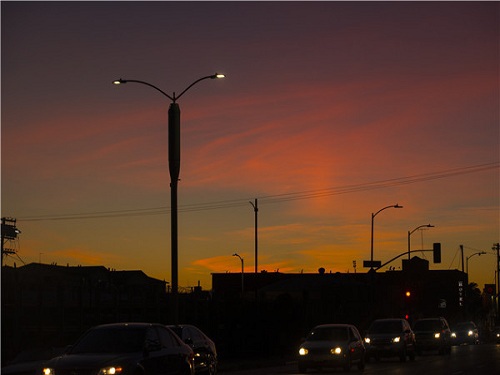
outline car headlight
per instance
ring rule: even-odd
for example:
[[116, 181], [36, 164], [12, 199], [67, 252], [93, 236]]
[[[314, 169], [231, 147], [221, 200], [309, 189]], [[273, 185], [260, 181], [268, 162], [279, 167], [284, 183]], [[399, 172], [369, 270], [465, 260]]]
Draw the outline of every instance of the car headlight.
[[392, 342], [397, 343], [401, 342], [400, 341], [400, 337], [398, 336], [399, 337], [394, 337], [392, 340]]
[[473, 335], [473, 331], [471, 330], [469, 331], [468, 332], [468, 336], [472, 336]]
[[333, 348], [330, 350], [331, 354], [335, 354], [338, 355], [342, 353], [342, 349], [339, 347], [335, 347], [337, 348]]
[[100, 369], [98, 375], [116, 375], [121, 374], [122, 370], [122, 368], [121, 367], [109, 366]]
[[364, 339], [365, 343], [370, 344], [371, 341], [369, 337], [367, 337]]
[[456, 333], [452, 332], [454, 333], [451, 333], [451, 337], [454, 338], [456, 338]]
[[303, 356], [308, 354], [308, 349], [304, 348], [300, 348], [299, 351], [299, 355]]
[[434, 336], [437, 340], [438, 339], [440, 338], [440, 333], [438, 332], [439, 333], [435, 333]]
[[496, 337], [500, 337], [500, 333], [498, 333], [497, 332]]
[[42, 371], [43, 375], [54, 375], [55, 373], [54, 369], [52, 368], [43, 368]]

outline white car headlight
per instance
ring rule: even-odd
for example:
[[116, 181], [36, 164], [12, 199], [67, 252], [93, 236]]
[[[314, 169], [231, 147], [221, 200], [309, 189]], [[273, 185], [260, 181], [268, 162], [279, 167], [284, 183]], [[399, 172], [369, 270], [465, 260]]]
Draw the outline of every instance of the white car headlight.
[[299, 355], [303, 356], [308, 354], [308, 349], [304, 348], [300, 348], [299, 351]]
[[468, 332], [468, 336], [472, 336], [473, 335], [473, 331], [471, 330], [469, 331]]
[[440, 338], [440, 333], [438, 332], [439, 333], [435, 333], [434, 336], [437, 340], [438, 339]]
[[451, 337], [454, 338], [456, 338], [456, 334], [454, 331], [452, 334], [451, 332]]
[[102, 368], [99, 371], [98, 375], [116, 375], [121, 374], [122, 370], [122, 368], [121, 367], [109, 366], [108, 367]]
[[371, 341], [369, 337], [367, 337], [364, 339], [365, 343], [370, 344], [370, 340]]
[[399, 343], [400, 341], [400, 337], [398, 336], [399, 337], [395, 337], [391, 340], [395, 343]]
[[337, 348], [333, 348], [329, 351], [333, 354], [337, 354], [337, 355], [342, 353], [342, 349], [339, 347], [335, 347]]
[[43, 375], [55, 375], [55, 373], [54, 369], [50, 368], [43, 368], [42, 373], [43, 371]]

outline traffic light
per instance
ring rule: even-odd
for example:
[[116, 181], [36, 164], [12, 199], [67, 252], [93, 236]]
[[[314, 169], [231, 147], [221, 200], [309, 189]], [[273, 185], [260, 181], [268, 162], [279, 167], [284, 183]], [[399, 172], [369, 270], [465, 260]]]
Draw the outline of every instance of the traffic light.
[[433, 262], [436, 263], [441, 263], [441, 243], [434, 243], [433, 246]]

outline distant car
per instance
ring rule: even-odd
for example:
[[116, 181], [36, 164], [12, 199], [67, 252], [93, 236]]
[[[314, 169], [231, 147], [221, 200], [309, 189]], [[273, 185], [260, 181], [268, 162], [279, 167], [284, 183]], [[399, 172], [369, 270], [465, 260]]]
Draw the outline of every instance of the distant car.
[[194, 356], [195, 372], [196, 374], [201, 373], [207, 373], [210, 375], [215, 375], [217, 371], [218, 360], [216, 346], [214, 342], [202, 331], [194, 325], [181, 324], [183, 325], [168, 325], [167, 327], [173, 331], [188, 345], [193, 349], [195, 357]]
[[436, 318], [426, 318], [417, 320], [414, 324], [413, 329], [416, 339], [416, 345], [417, 353], [421, 354], [422, 351], [431, 350], [437, 350], [439, 354], [451, 354], [451, 331], [448, 323], [445, 318], [438, 317]]
[[342, 366], [345, 371], [349, 371], [352, 365], [356, 363], [359, 370], [363, 370], [365, 366], [365, 348], [360, 334], [355, 326], [347, 324], [326, 324], [317, 326], [311, 331], [300, 347], [298, 353], [298, 368], [300, 373], [305, 373], [308, 368], [326, 368]]
[[2, 366], [1, 371], [1, 375], [40, 375], [41, 370], [46, 362], [52, 358], [64, 353], [65, 348], [40, 348], [38, 349], [27, 350], [18, 354], [13, 360]]
[[366, 360], [369, 361], [372, 357], [378, 360], [383, 357], [391, 357], [398, 356], [401, 362], [406, 361], [406, 357], [414, 361], [416, 352], [415, 341], [415, 336], [410, 325], [406, 319], [401, 319], [395, 318], [393, 319], [379, 319], [372, 322], [365, 336]]
[[451, 336], [453, 345], [468, 344], [479, 344], [479, 336], [478, 329], [475, 323], [471, 321], [467, 322], [463, 322], [456, 324], [453, 328]]
[[165, 326], [159, 324], [139, 323], [117, 323], [98, 326], [90, 329], [63, 355], [52, 359], [45, 364], [43, 375], [61, 375], [65, 374], [78, 375], [92, 374], [101, 375], [194, 375], [194, 354], [191, 348], [182, 342], [178, 336]]

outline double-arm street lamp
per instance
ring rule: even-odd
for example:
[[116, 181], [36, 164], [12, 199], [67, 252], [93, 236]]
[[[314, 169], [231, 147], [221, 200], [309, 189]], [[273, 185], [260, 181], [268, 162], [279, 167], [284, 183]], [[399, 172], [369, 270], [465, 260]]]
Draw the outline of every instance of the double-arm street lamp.
[[375, 213], [372, 213], [371, 216], [371, 263], [373, 266], [373, 248], [374, 230], [374, 220], [375, 216], [384, 210], [388, 209], [389, 208], [402, 208], [404, 207], [397, 204], [393, 205], [387, 206], [379, 210]]
[[180, 109], [177, 100], [181, 98], [190, 88], [202, 80], [210, 79], [225, 78], [224, 74], [215, 74], [200, 78], [192, 83], [177, 96], [174, 92], [171, 96], [154, 85], [144, 81], [136, 80], [122, 79], [114, 80], [113, 84], [118, 85], [128, 83], [139, 83], [153, 88], [168, 98], [171, 102], [168, 112], [168, 149], [171, 195], [171, 274], [172, 280], [171, 284], [172, 288], [172, 315], [173, 324], [178, 324], [178, 231], [177, 208], [177, 191], [180, 169]]
[[426, 225], [421, 225], [417, 227], [411, 231], [408, 231], [408, 258], [410, 261], [410, 240], [411, 234], [412, 234], [417, 230], [425, 227], [430, 228], [434, 227], [434, 225], [428, 224]]

